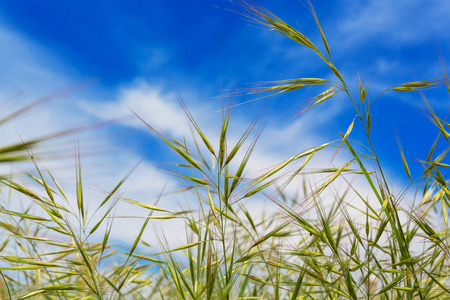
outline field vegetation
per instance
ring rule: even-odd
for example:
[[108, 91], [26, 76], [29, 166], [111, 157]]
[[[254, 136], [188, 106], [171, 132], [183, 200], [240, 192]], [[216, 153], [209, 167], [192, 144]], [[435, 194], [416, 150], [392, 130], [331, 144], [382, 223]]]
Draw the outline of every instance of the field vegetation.
[[[450, 299], [448, 210], [450, 206], [450, 192], [444, 170], [450, 166], [445, 161], [450, 144], [449, 124], [443, 116], [437, 115], [425, 97], [423, 90], [434, 88], [447, 88], [450, 94], [450, 84], [444, 65], [440, 77], [396, 85], [375, 96], [369, 95], [369, 85], [357, 76], [351, 80], [358, 80], [358, 90], [352, 90], [333, 61], [326, 37], [313, 8], [309, 6], [322, 38], [322, 45], [316, 46], [304, 35], [267, 10], [253, 3], [237, 1], [237, 11], [252, 21], [288, 38], [316, 54], [334, 75], [334, 80], [318, 78], [299, 78], [268, 82], [228, 95], [231, 99], [240, 94], [275, 95], [313, 86], [323, 87], [323, 92], [313, 96], [302, 112], [326, 105], [338, 94], [346, 97], [354, 108], [354, 119], [349, 121], [348, 131], [340, 133], [341, 139], [306, 149], [252, 178], [246, 177], [246, 170], [264, 125], [259, 114], [235, 144], [230, 144], [227, 137], [233, 105], [225, 102], [217, 138], [206, 136], [184, 103], [180, 102], [192, 126], [194, 142], [190, 143], [165, 137], [152, 127], [151, 122], [136, 115], [150, 131], [160, 137], [179, 158], [170, 172], [184, 183], [183, 193], [197, 202], [195, 211], [169, 211], [157, 202], [151, 203], [123, 197], [121, 187], [129, 174], [107, 193], [96, 210], [87, 210], [82, 181], [81, 156], [77, 151], [76, 191], [73, 195], [65, 192], [51, 172], [42, 165], [36, 148], [60, 134], [14, 145], [3, 145], [0, 149], [0, 162], [5, 163], [26, 160], [32, 161], [35, 170], [21, 175], [33, 181], [35, 185], [24, 184], [14, 176], [1, 176], [2, 197], [0, 211], [1, 240], [0, 293], [3, 299], [292, 299]], [[408, 189], [394, 192], [386, 171], [371, 140], [371, 119], [371, 105], [385, 93], [421, 92], [426, 116], [436, 127], [438, 132], [427, 156], [417, 159], [424, 168], [418, 179], [412, 177], [406, 157], [399, 141], [399, 151], [404, 167], [401, 171], [410, 184]], [[111, 239], [114, 208], [119, 201], [141, 208], [143, 223], [133, 243], [127, 249], [116, 247]], [[160, 241], [159, 247], [151, 247], [142, 238], [145, 232], [152, 230], [151, 222], [163, 219], [186, 223], [186, 244], [172, 249], [164, 232], [156, 233]], [[312, 158], [327, 150], [348, 160], [337, 168], [309, 168]], [[279, 209], [263, 213], [246, 208], [247, 200], [267, 198]], [[295, 196], [287, 195], [284, 191], [287, 185], [300, 182], [302, 193]], [[357, 127], [365, 134], [363, 139], [353, 140], [351, 131]], [[349, 177], [357, 177], [367, 188], [361, 192], [360, 185], [350, 184]], [[18, 210], [15, 202], [18, 195], [29, 200]], [[15, 114], [4, 118], [0, 123], [4, 123], [24, 111], [20, 110]], [[307, 180], [312, 172], [318, 182]]]

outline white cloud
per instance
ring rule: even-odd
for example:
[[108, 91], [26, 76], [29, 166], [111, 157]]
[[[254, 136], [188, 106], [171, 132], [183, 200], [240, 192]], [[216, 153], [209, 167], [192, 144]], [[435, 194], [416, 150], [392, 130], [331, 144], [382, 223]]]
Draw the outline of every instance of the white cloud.
[[2, 46], [0, 49], [0, 67], [2, 71], [0, 74], [0, 81], [2, 84], [1, 94], [4, 99], [9, 96], [25, 89], [31, 89], [32, 92], [40, 94], [45, 93], [55, 92], [55, 88], [59, 88], [68, 83], [69, 73], [75, 71], [63, 62], [65, 61], [34, 40], [30, 39], [11, 30], [5, 29], [8, 27], [4, 26], [0, 30], [0, 42]]
[[447, 17], [447, 13], [450, 8], [450, 3], [443, 1], [431, 1], [427, 2], [419, 1], [371, 1], [367, 2], [349, 1], [342, 7], [343, 13], [341, 21], [336, 28], [338, 35], [336, 39], [344, 42], [338, 44], [344, 46], [348, 49], [355, 47], [361, 42], [384, 43], [388, 43], [393, 47], [403, 46], [405, 44], [412, 44], [426, 40], [433, 40], [433, 38], [446, 37], [449, 20]]
[[130, 118], [123, 123], [127, 125], [140, 128], [147, 128], [139, 119], [133, 115], [132, 110], [155, 129], [164, 133], [178, 137], [189, 134], [186, 117], [182, 109], [177, 103], [177, 97], [175, 93], [163, 93], [161, 89], [155, 86], [151, 86], [144, 82], [140, 81], [130, 87], [124, 88], [118, 91], [118, 99], [107, 103], [93, 102], [84, 102], [80, 104], [85, 111], [94, 115], [99, 119], [111, 119], [127, 117]]

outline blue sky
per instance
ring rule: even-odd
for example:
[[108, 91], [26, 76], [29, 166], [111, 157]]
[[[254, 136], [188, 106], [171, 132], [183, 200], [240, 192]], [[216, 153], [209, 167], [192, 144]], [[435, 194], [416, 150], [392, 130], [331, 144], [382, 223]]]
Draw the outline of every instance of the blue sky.
[[[286, 38], [259, 28], [243, 17], [229, 10], [240, 10], [227, 1], [66, 1], [36, 1], [19, 2], [6, 0], [0, 2], [0, 77], [2, 98], [7, 98], [19, 91], [27, 91], [17, 101], [25, 101], [94, 79], [99, 81], [62, 97], [14, 127], [22, 135], [31, 136], [46, 132], [131, 115], [129, 107], [163, 133], [179, 138], [189, 134], [186, 121], [176, 99], [178, 91], [194, 115], [212, 138], [219, 127], [220, 89], [244, 88], [255, 82], [307, 77], [334, 79], [332, 74], [314, 53]], [[450, 1], [366, 1], [346, 0], [342, 1], [312, 1], [329, 43], [335, 64], [356, 94], [358, 73], [369, 85], [371, 98], [390, 86], [412, 81], [442, 76], [436, 45], [440, 47], [446, 59], [450, 48], [449, 20]], [[350, 102], [342, 96], [337, 96], [295, 119], [291, 119], [305, 104], [305, 99], [321, 93], [321, 88], [305, 89], [235, 107], [230, 132], [238, 137], [265, 103], [268, 125], [262, 136], [252, 165], [255, 170], [271, 165], [303, 150], [339, 138], [339, 132], [345, 132], [354, 115]], [[131, 118], [92, 134], [97, 147], [102, 143], [103, 151], [108, 152], [107, 158], [91, 156], [92, 169], [94, 182], [104, 189], [110, 189], [145, 153], [149, 153], [127, 188], [130, 194], [138, 197], [144, 193], [157, 194], [165, 183], [174, 188], [178, 184], [156, 170], [157, 163], [173, 158], [142, 123]], [[411, 158], [425, 158], [437, 132], [420, 110], [421, 101], [419, 93], [395, 93], [391, 92], [378, 99], [372, 106], [372, 137], [381, 159], [397, 184], [404, 185], [406, 181], [393, 130], [398, 132], [415, 175], [419, 175], [421, 168]], [[311, 15], [301, 1], [258, 1], [264, 6], [301, 31], [322, 50], [320, 34]], [[449, 98], [445, 88], [425, 92], [433, 106], [441, 116], [446, 116]], [[359, 140], [361, 131], [356, 125], [352, 138]], [[236, 98], [236, 104], [253, 98], [246, 96]], [[330, 167], [330, 160], [325, 158], [323, 167]], [[11, 130], [11, 138], [17, 134]]]

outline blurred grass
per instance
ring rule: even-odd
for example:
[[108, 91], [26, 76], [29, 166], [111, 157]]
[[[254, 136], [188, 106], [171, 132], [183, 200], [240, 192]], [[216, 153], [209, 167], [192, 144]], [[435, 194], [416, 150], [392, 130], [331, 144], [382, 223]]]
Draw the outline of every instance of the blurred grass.
[[[37, 185], [30, 187], [10, 176], [0, 177], [3, 195], [0, 210], [1, 243], [0, 286], [1, 299], [313, 299], [450, 299], [448, 247], [449, 240], [448, 211], [450, 204], [450, 193], [443, 170], [450, 166], [443, 162], [449, 150], [435, 154], [436, 144], [449, 144], [449, 122], [436, 114], [421, 90], [443, 86], [450, 90], [450, 83], [443, 65], [443, 77], [401, 84], [388, 88], [379, 95], [369, 99], [369, 86], [358, 78], [359, 90], [351, 91], [332, 59], [325, 35], [313, 7], [309, 5], [322, 38], [325, 54], [304, 35], [261, 6], [245, 1], [236, 1], [243, 15], [275, 32], [282, 34], [314, 52], [335, 75], [336, 81], [314, 78], [300, 78], [268, 82], [236, 93], [281, 93], [316, 85], [327, 87], [302, 112], [332, 100], [336, 93], [345, 92], [355, 111], [355, 115], [341, 139], [303, 150], [272, 167], [255, 178], [246, 178], [248, 164], [264, 127], [259, 113], [234, 145], [228, 144], [228, 137], [232, 103], [224, 108], [216, 145], [203, 131], [182, 101], [180, 103], [192, 125], [194, 133], [193, 149], [185, 142], [165, 137], [135, 113], [151, 131], [161, 138], [179, 157], [178, 167], [168, 171], [186, 184], [183, 191], [198, 202], [196, 211], [171, 211], [157, 205], [163, 194], [152, 204], [123, 197], [121, 187], [132, 171], [107, 193], [95, 210], [88, 210], [85, 201], [80, 150], [76, 146], [76, 194], [67, 195], [54, 176], [37, 161], [30, 150], [59, 134], [18, 144], [0, 146], [0, 163], [31, 160], [39, 176], [32, 178]], [[393, 192], [371, 139], [371, 104], [385, 92], [421, 91], [428, 119], [438, 128], [439, 133], [426, 158], [418, 159], [425, 169], [417, 179], [410, 173], [404, 149], [398, 139], [400, 153], [406, 176], [420, 201], [416, 205], [408, 191]], [[129, 249], [118, 248], [111, 241], [114, 209], [120, 201], [142, 209], [143, 224]], [[169, 245], [170, 236], [155, 231], [160, 243], [158, 248], [150, 247], [142, 238], [151, 220], [177, 220], [186, 224], [187, 244], [174, 248]], [[349, 159], [338, 168], [308, 168], [311, 158], [327, 149], [339, 151]], [[268, 198], [279, 210], [261, 213], [249, 206], [248, 199]], [[282, 191], [300, 177], [303, 182], [303, 195], [289, 196]], [[19, 211], [11, 209], [11, 204], [19, 194], [30, 199], [32, 204]], [[345, 174], [354, 174], [368, 186], [369, 192], [349, 183]], [[366, 134], [364, 140], [351, 140], [353, 128], [357, 126]], [[307, 176], [312, 172], [322, 178], [316, 182], [307, 182]], [[359, 202], [348, 200], [353, 194]], [[5, 123], [15, 114], [4, 118]]]

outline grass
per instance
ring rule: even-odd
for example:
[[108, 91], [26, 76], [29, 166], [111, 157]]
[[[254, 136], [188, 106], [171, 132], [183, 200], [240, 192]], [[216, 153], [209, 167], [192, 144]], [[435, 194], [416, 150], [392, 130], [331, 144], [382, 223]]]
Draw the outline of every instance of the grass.
[[[30, 152], [51, 137], [44, 138], [0, 148], [0, 162], [8, 162], [28, 159], [34, 164], [37, 176], [25, 174], [36, 183], [32, 188], [11, 176], [1, 177], [3, 195], [0, 210], [1, 243], [0, 292], [3, 299], [318, 299], [450, 299], [448, 209], [450, 205], [450, 194], [444, 172], [450, 139], [449, 123], [435, 113], [425, 97], [426, 115], [439, 131], [427, 157], [419, 160], [425, 169], [419, 178], [412, 178], [401, 144], [399, 148], [406, 175], [411, 181], [410, 190], [395, 195], [371, 139], [371, 104], [384, 93], [420, 91], [436, 87], [450, 87], [445, 68], [442, 77], [402, 84], [388, 88], [378, 96], [369, 99], [368, 85], [359, 79], [359, 89], [352, 92], [334, 62], [324, 33], [313, 7], [309, 6], [322, 37], [324, 53], [304, 35], [267, 10], [253, 3], [238, 1], [240, 13], [253, 21], [289, 38], [318, 55], [335, 76], [335, 81], [318, 78], [301, 78], [270, 82], [237, 93], [267, 93], [274, 95], [315, 85], [324, 86], [324, 92], [316, 96], [302, 112], [325, 103], [338, 93], [345, 94], [353, 106], [356, 115], [341, 139], [301, 151], [251, 179], [244, 176], [264, 125], [259, 114], [243, 133], [236, 144], [229, 144], [227, 137], [231, 116], [231, 103], [224, 110], [216, 144], [206, 136], [184, 104], [180, 102], [195, 131], [193, 145], [164, 137], [135, 113], [149, 129], [163, 140], [179, 157], [178, 166], [169, 171], [185, 183], [184, 191], [197, 201], [197, 211], [170, 211], [158, 206], [158, 200], [151, 204], [123, 197], [120, 187], [130, 174], [126, 175], [100, 202], [93, 212], [86, 208], [82, 180], [81, 157], [77, 149], [76, 190], [73, 196], [67, 196], [57, 180]], [[117, 247], [110, 241], [114, 208], [119, 201], [140, 207], [144, 221], [133, 244], [125, 250]], [[171, 249], [164, 232], [156, 233], [160, 242], [159, 249], [151, 248], [142, 238], [151, 221], [161, 219], [186, 223], [187, 244]], [[308, 169], [312, 158], [327, 149], [334, 149], [350, 159], [338, 168]], [[277, 211], [261, 214], [247, 207], [247, 200], [265, 197], [278, 207]], [[368, 186], [369, 195], [348, 182], [344, 191], [335, 192], [334, 183], [344, 184], [351, 173]], [[303, 179], [303, 194], [292, 198], [283, 193], [285, 186]], [[31, 206], [13, 210], [15, 197], [21, 196], [31, 200]], [[365, 138], [361, 140], [350, 140], [355, 125], [363, 130]], [[404, 201], [413, 207], [402, 207], [401, 200], [415, 194], [420, 203]], [[320, 178], [317, 182], [308, 182], [307, 174], [313, 172]], [[438, 144], [446, 144], [447, 150], [436, 154]], [[348, 201], [349, 194], [355, 195], [359, 202]]]

